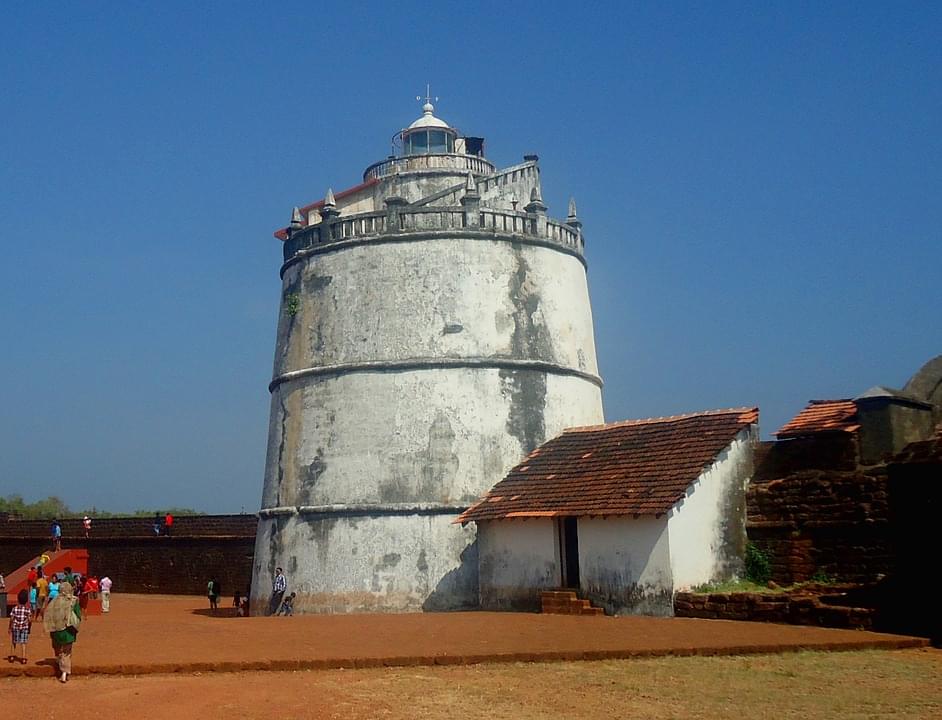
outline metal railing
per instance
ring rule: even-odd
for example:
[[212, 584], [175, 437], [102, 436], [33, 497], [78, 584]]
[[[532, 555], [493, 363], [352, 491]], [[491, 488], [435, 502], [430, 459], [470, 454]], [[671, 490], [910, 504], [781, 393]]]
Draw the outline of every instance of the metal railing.
[[496, 166], [481, 157], [470, 155], [450, 153], [446, 154], [435, 154], [413, 155], [387, 159], [376, 163], [368, 167], [365, 171], [363, 177], [364, 182], [373, 179], [379, 179], [400, 172], [428, 169], [454, 169], [460, 171], [468, 171], [480, 175], [490, 175], [496, 171]]

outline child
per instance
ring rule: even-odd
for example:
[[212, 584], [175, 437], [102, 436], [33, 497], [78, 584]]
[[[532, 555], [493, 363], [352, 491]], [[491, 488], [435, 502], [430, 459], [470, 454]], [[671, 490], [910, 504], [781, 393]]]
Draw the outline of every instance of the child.
[[20, 645], [21, 651], [20, 661], [22, 665], [27, 663], [27, 647], [32, 619], [32, 615], [28, 604], [29, 600], [27, 590], [21, 589], [17, 596], [18, 605], [10, 611], [9, 631], [11, 638], [11, 654], [9, 658], [10, 662], [14, 662], [16, 658], [16, 647]]
[[28, 604], [29, 602], [31, 616], [35, 617], [38, 607], [38, 586], [36, 580], [30, 584], [28, 595]]
[[233, 606], [236, 610], [236, 616], [240, 617], [244, 616], [243, 607], [243, 603], [240, 592], [238, 590], [234, 592], [233, 602]]
[[284, 614], [285, 616], [289, 616], [293, 615], [293, 604], [296, 594], [295, 592], [292, 592], [284, 599], [281, 607], [278, 612], [278, 614]]
[[40, 566], [38, 576], [36, 583], [37, 587], [37, 610], [34, 618], [38, 620], [42, 618], [48, 594], [48, 582], [44, 574], [42, 566]]

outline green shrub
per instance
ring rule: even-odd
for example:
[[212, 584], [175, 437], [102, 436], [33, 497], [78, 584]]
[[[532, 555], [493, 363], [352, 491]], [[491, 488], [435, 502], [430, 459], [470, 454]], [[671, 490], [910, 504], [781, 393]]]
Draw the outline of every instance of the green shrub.
[[746, 548], [745, 559], [745, 577], [750, 581], [760, 585], [766, 585], [771, 578], [771, 564], [767, 555], [753, 543], [748, 543]]
[[284, 300], [284, 309], [287, 315], [294, 316], [300, 310], [301, 304], [301, 296], [297, 293], [290, 293], [285, 295]]

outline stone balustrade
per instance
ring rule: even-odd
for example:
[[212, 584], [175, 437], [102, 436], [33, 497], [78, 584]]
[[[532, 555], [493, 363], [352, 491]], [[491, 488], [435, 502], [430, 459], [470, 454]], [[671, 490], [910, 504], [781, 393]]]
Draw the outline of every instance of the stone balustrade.
[[546, 218], [545, 215], [520, 211], [481, 209], [471, 207], [409, 206], [390, 207], [389, 211], [363, 213], [339, 217], [310, 226], [294, 233], [284, 244], [284, 259], [286, 263], [305, 250], [355, 239], [365, 239], [395, 233], [450, 231], [487, 233], [528, 238], [560, 246], [581, 257], [584, 250], [584, 241], [580, 231], [566, 223]]
[[363, 176], [364, 182], [374, 179], [380, 179], [394, 174], [433, 169], [444, 169], [465, 172], [469, 170], [473, 173], [479, 175], [490, 175], [496, 171], [496, 166], [481, 157], [470, 155], [448, 153], [446, 154], [432, 154], [414, 155], [387, 159], [373, 164], [366, 169]]

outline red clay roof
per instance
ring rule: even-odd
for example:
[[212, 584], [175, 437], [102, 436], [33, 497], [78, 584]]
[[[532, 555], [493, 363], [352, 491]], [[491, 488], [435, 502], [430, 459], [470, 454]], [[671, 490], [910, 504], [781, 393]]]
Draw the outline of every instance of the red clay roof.
[[662, 418], [629, 421], [568, 429], [532, 452], [526, 459], [515, 467], [477, 503], [462, 514], [455, 522], [462, 522], [530, 517], [628, 515], [661, 516], [685, 495], [687, 489], [743, 429], [758, 422], [758, 408], [738, 408]]
[[853, 400], [844, 399], [842, 400], [812, 400], [807, 407], [774, 434], [780, 439], [791, 438], [812, 434], [824, 431], [836, 431], [853, 432], [860, 428], [857, 419], [857, 407]]
[[[339, 200], [356, 193], [379, 182], [378, 178], [372, 178], [364, 182], [335, 194], [335, 200]], [[311, 210], [323, 208], [324, 203], [324, 199], [315, 202], [299, 208], [302, 216], [302, 222], [307, 226], [307, 215]], [[283, 227], [272, 234], [278, 239], [283, 241], [287, 239], [287, 233], [288, 227]]]

